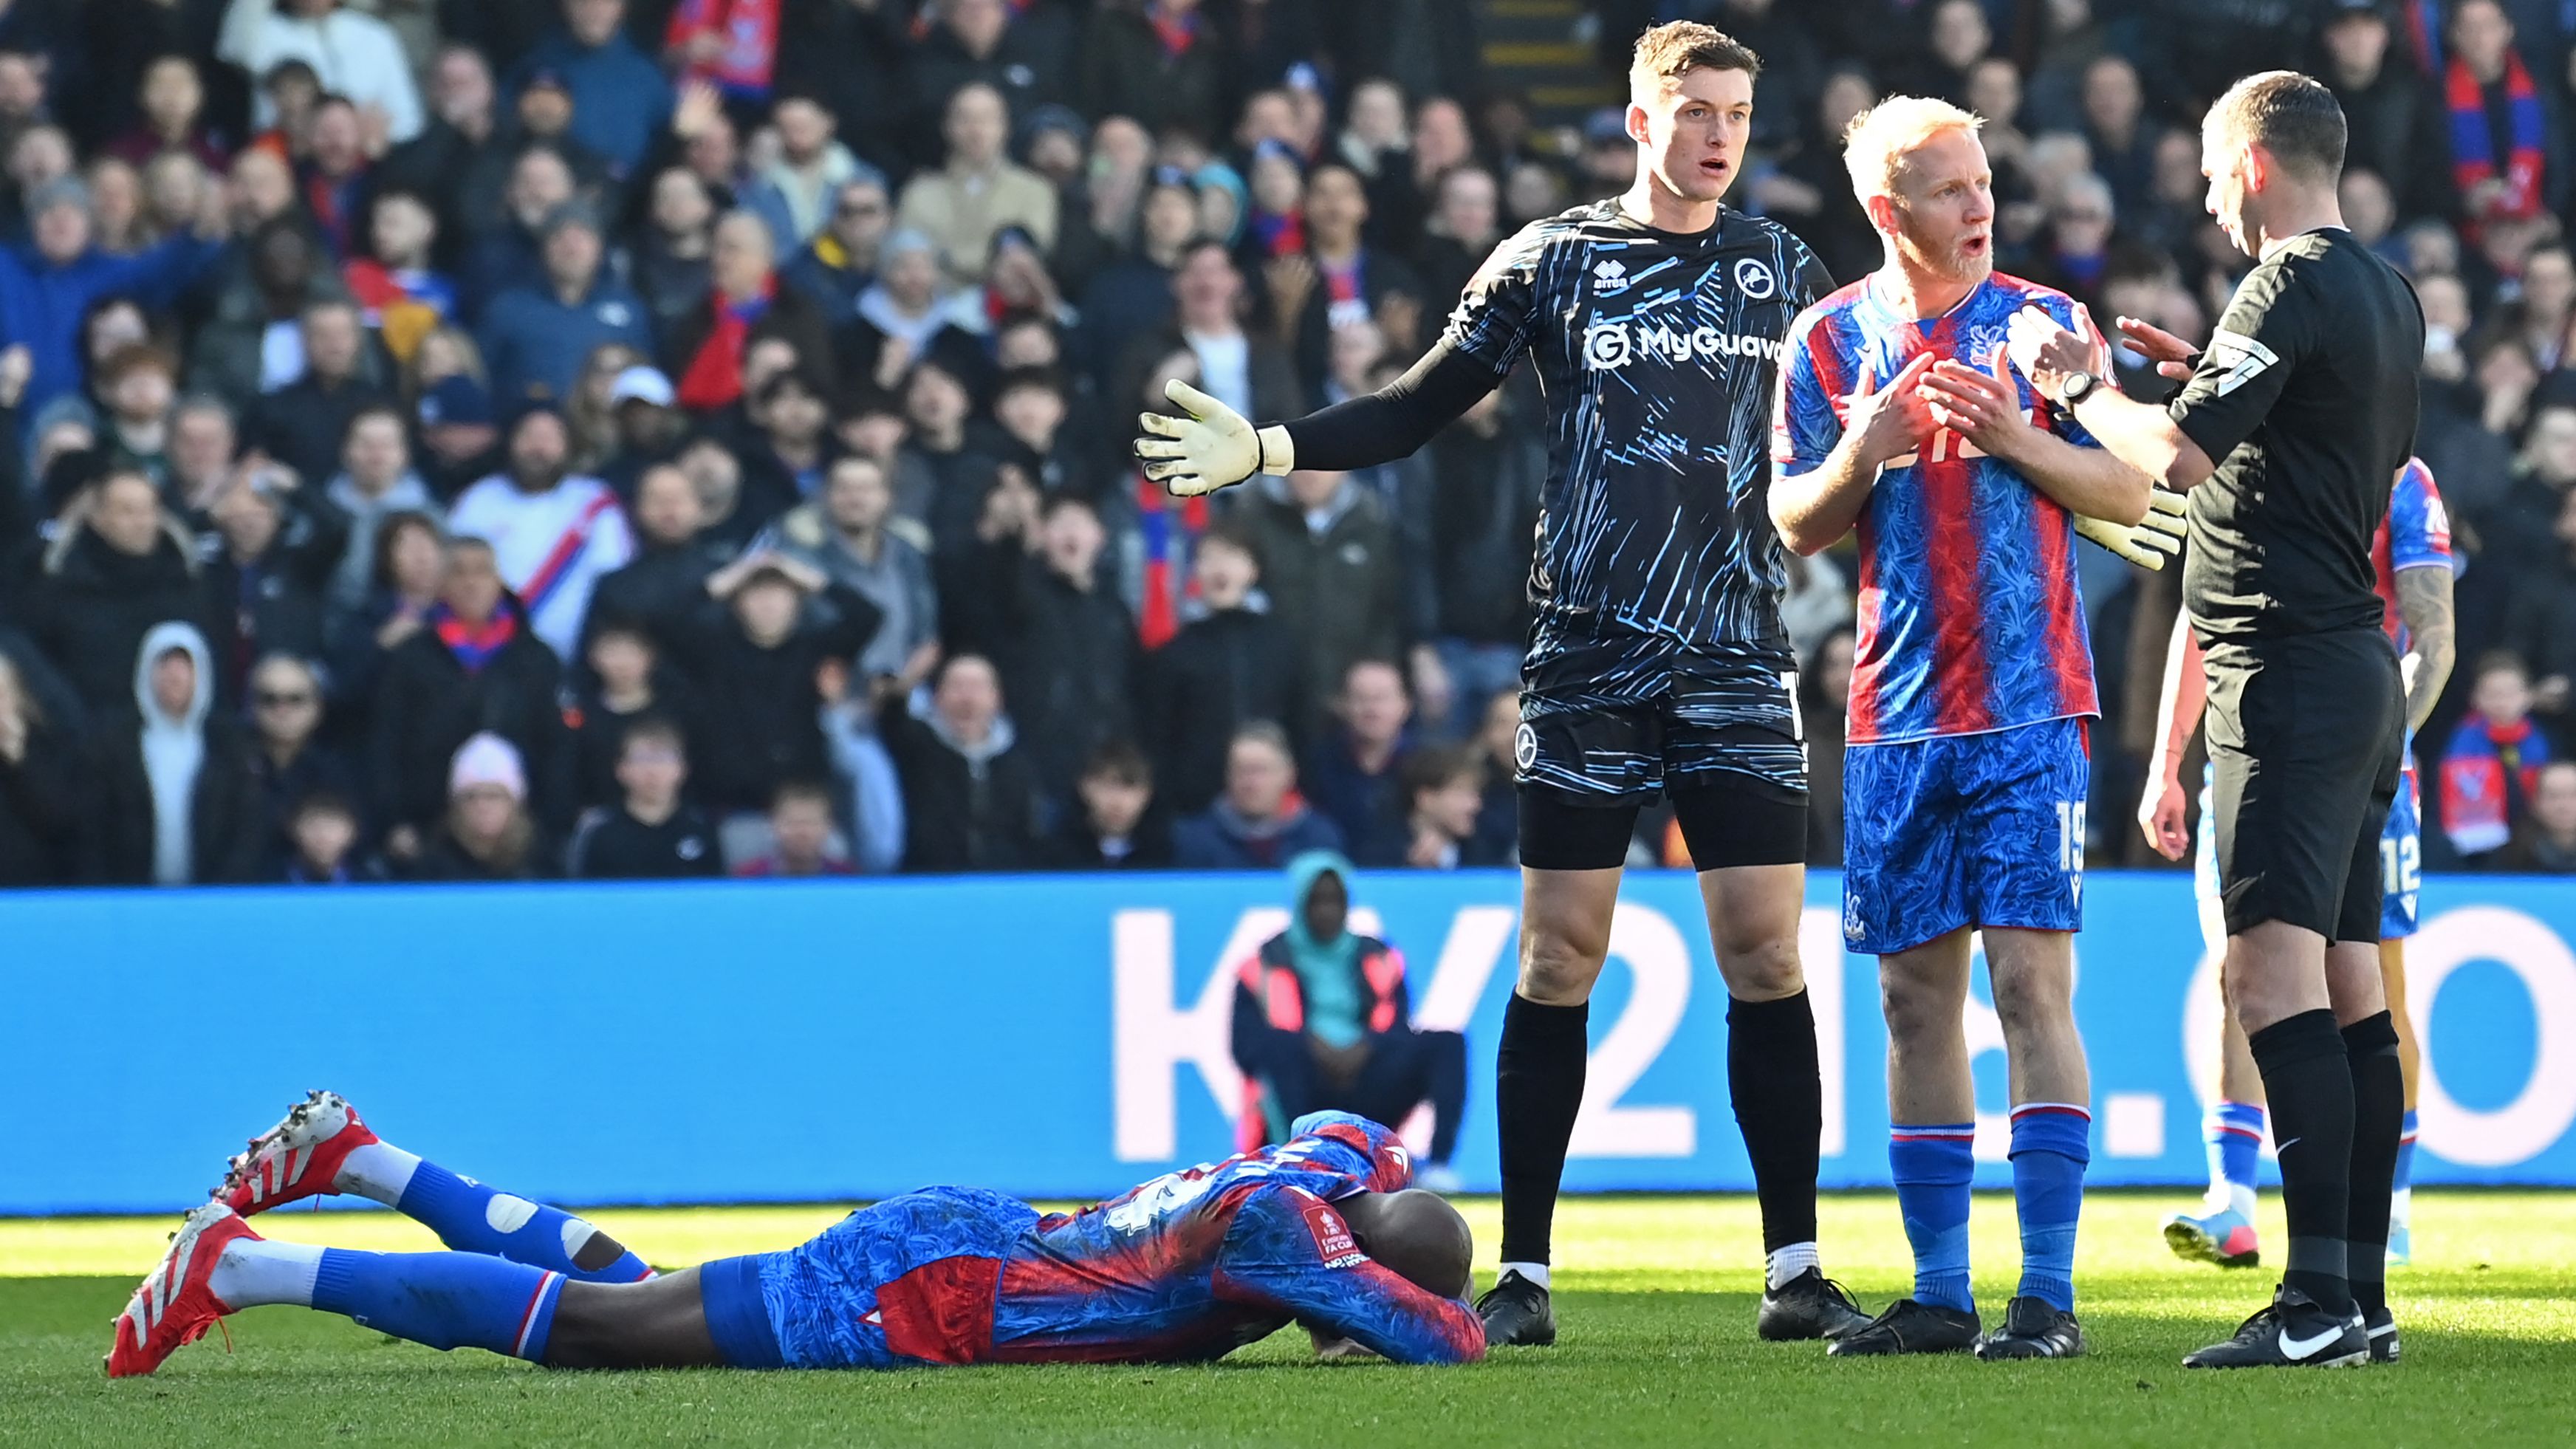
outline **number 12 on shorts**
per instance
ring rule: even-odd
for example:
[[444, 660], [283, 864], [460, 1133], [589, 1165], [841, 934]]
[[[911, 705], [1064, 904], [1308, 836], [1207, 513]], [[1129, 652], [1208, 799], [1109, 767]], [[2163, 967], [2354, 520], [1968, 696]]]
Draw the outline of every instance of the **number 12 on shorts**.
[[2412, 894], [2420, 889], [2421, 863], [2421, 846], [2419, 837], [2409, 835], [2400, 840], [2381, 839], [2380, 844], [2384, 893], [2394, 895]]

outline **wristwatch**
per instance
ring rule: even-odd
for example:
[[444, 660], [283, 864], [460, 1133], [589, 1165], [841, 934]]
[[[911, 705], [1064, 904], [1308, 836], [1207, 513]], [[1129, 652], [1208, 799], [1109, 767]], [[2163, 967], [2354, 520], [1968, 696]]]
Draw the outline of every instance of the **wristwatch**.
[[2058, 394], [2060, 404], [2069, 408], [2077, 406], [2100, 385], [2100, 379], [2089, 373], [2080, 371], [2068, 375], [2062, 382]]

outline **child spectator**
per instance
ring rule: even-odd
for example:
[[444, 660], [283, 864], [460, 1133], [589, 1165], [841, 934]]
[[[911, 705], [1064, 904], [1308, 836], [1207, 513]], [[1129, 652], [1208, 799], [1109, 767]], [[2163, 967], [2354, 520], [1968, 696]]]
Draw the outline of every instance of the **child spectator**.
[[418, 193], [389, 189], [374, 196], [368, 232], [372, 254], [353, 258], [343, 266], [343, 281], [361, 308], [366, 324], [377, 333], [395, 362], [408, 364], [429, 332], [458, 318], [458, 297], [452, 281], [432, 270], [432, 255], [438, 239], [437, 215]]
[[1421, 869], [1450, 869], [1511, 863], [1507, 857], [1488, 854], [1490, 843], [1478, 836], [1477, 825], [1483, 800], [1484, 768], [1479, 756], [1463, 747], [1443, 745], [1421, 749], [1403, 760], [1398, 771], [1408, 806], [1402, 855], [1382, 863]]
[[1168, 869], [1174, 861], [1169, 825], [1156, 799], [1153, 773], [1143, 753], [1128, 741], [1114, 740], [1093, 751], [1075, 786], [1079, 810], [1070, 812], [1049, 843], [1049, 863], [1062, 870]]
[[593, 810], [584, 820], [569, 846], [566, 874], [575, 879], [672, 879], [722, 875], [723, 867], [715, 832], [703, 813], [683, 801], [681, 792], [687, 778], [686, 739], [679, 727], [666, 719], [646, 718], [626, 727], [615, 776], [623, 792], [621, 805]]
[[286, 833], [291, 843], [282, 879], [291, 885], [324, 885], [374, 883], [386, 879], [381, 863], [360, 849], [360, 821], [348, 796], [321, 790], [299, 799], [286, 817]]
[[679, 727], [685, 738], [704, 739], [703, 730], [691, 730], [698, 717], [676, 679], [661, 667], [661, 651], [651, 631], [635, 619], [613, 616], [594, 618], [585, 658], [595, 682], [581, 690], [565, 718], [571, 732], [578, 806], [586, 810], [613, 807], [625, 793], [619, 782], [628, 732], [640, 721], [661, 720]]
[[1171, 808], [1184, 816], [1204, 809], [1223, 789], [1229, 743], [1238, 727], [1255, 719], [1295, 719], [1302, 701], [1295, 649], [1256, 590], [1261, 576], [1257, 558], [1243, 533], [1221, 524], [1201, 538], [1192, 569], [1198, 603], [1207, 611], [1144, 661], [1139, 732], [1155, 763]]
[[832, 848], [834, 830], [830, 787], [815, 781], [789, 781], [780, 786], [769, 811], [771, 846], [769, 853], [736, 867], [733, 875], [744, 878], [792, 878], [854, 875], [852, 862]]
[[2531, 718], [2533, 693], [2527, 668], [2517, 655], [2494, 650], [2481, 658], [2473, 679], [2470, 714], [2456, 729], [2441, 762], [2440, 793], [2443, 825], [2450, 842], [2472, 869], [2485, 867], [2527, 819], [2529, 802], [2542, 767], [2551, 761], [2548, 742]]

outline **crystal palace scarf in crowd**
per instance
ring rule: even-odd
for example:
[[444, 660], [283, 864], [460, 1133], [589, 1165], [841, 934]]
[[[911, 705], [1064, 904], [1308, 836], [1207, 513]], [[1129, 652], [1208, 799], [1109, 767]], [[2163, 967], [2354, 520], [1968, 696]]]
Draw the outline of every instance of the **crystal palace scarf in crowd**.
[[707, 80], [732, 95], [755, 99], [766, 97], [772, 85], [777, 52], [780, 0], [678, 0], [666, 31], [665, 49], [680, 53], [692, 37], [712, 33], [722, 44], [714, 60], [692, 63], [683, 71], [682, 80]]
[[1139, 474], [1135, 478], [1142, 551], [1142, 592], [1137, 613], [1141, 643], [1149, 650], [1160, 647], [1178, 632], [1183, 606], [1196, 585], [1191, 577], [1191, 558], [1196, 542], [1209, 525], [1206, 496], [1175, 500], [1158, 483]]
[[489, 620], [478, 626], [459, 617], [443, 602], [432, 607], [426, 621], [443, 645], [471, 676], [478, 673], [519, 634], [521, 625], [517, 607], [505, 598]]
[[1147, 17], [1168, 59], [1177, 59], [1186, 53], [1199, 36], [1199, 17], [1194, 10], [1183, 10], [1176, 13], [1168, 6], [1157, 4], [1147, 6]]
[[2482, 183], [2500, 176], [2505, 185], [2501, 200], [2482, 210], [2481, 219], [2528, 218], [2538, 214], [2545, 145], [2545, 117], [2534, 84], [2520, 57], [2509, 52], [2504, 80], [2512, 149], [2499, 174], [2482, 88], [2463, 61], [2454, 56], [2447, 66], [2445, 80], [2455, 185], [2464, 199]]
[[776, 293], [775, 275], [765, 281], [761, 295], [740, 303], [726, 301], [720, 291], [709, 298], [716, 315], [705, 342], [691, 360], [678, 385], [676, 401], [684, 408], [694, 411], [710, 411], [728, 406], [742, 395], [741, 365], [751, 329], [767, 312]]

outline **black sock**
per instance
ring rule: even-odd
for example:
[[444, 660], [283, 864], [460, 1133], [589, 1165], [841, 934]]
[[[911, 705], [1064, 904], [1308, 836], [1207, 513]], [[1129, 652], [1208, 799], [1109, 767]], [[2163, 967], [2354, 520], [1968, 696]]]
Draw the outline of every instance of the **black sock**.
[[1549, 1263], [1553, 1213], [1574, 1123], [1583, 1095], [1588, 1057], [1588, 1003], [1553, 1007], [1533, 1002], [1515, 992], [1508, 1003], [1497, 1059], [1497, 1092], [1503, 1219], [1500, 1259], [1505, 1262]]
[[2390, 1011], [2384, 1011], [2342, 1029], [2355, 1103], [2355, 1125], [2349, 1172], [2350, 1190], [2347, 1238], [2347, 1272], [2355, 1300], [2366, 1315], [2382, 1310], [2386, 1300], [2386, 1254], [2395, 1166], [2403, 1127], [2404, 1089], [2398, 1054], [2399, 1042]]
[[2249, 1045], [2266, 1089], [2279, 1158], [2290, 1240], [2283, 1285], [2304, 1293], [2325, 1310], [2341, 1315], [2353, 1312], [2346, 1259], [2354, 1121], [2353, 1077], [2345, 1044], [2329, 1009], [2296, 1014], [2249, 1035]]
[[1817, 1234], [1816, 1186], [1820, 1165], [1822, 1097], [1815, 1022], [1808, 993], [1803, 989], [1792, 996], [1762, 1003], [1729, 998], [1727, 1068], [1733, 1109], [1748, 1152], [1759, 1200], [1766, 1253], [1792, 1244], [1813, 1242]]

